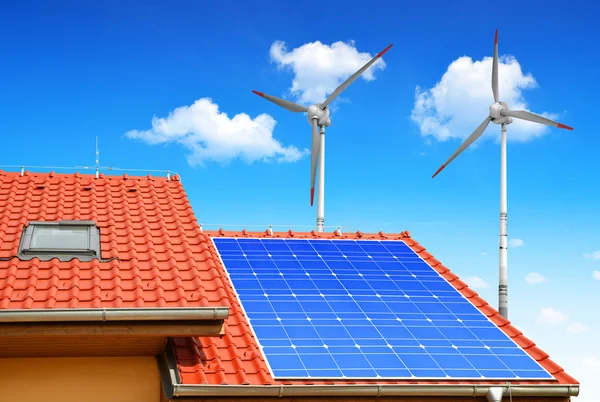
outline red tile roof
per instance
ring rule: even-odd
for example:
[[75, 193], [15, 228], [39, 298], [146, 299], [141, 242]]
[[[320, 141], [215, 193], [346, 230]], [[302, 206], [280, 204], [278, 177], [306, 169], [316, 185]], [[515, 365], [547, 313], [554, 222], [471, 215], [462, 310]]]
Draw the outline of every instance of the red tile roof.
[[[226, 286], [216, 268], [180, 181], [175, 177], [170, 179], [154, 177], [101, 176], [97, 179], [90, 175], [29, 174], [0, 172], [0, 309], [8, 309], [129, 307], [228, 306], [228, 294], [225, 290]], [[102, 258], [111, 260], [107, 262], [94, 261], [82, 262], [76, 259], [67, 262], [38, 260], [20, 261], [16, 256], [23, 227], [30, 221], [82, 220], [94, 220], [100, 229]]]
[[[0, 172], [0, 309], [123, 307], [230, 306], [230, 315], [225, 324], [225, 334], [221, 338], [174, 338], [175, 352], [182, 384], [264, 385], [269, 384], [346, 384], [367, 383], [388, 384], [457, 384], [457, 381], [275, 381], [269, 372], [231, 285], [211, 241], [214, 236], [329, 238], [381, 238], [403, 240], [551, 373], [560, 384], [577, 385], [577, 381], [569, 376], [544, 353], [431, 255], [405, 232], [395, 235], [357, 233], [347, 236], [318, 233], [274, 233], [223, 232], [203, 233], [198, 224], [179, 178], [108, 176], [41, 174]], [[50, 221], [67, 220], [94, 220], [100, 229], [102, 257], [111, 261], [82, 262], [76, 259], [67, 262], [38, 260], [20, 261], [16, 256], [23, 227], [32, 220]], [[529, 385], [542, 382], [520, 381]]]

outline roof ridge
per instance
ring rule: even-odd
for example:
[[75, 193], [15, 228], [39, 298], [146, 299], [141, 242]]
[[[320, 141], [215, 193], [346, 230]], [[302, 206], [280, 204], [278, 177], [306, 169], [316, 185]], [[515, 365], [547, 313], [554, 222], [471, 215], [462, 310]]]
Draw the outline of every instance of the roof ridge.
[[351, 239], [374, 240], [402, 240], [411, 238], [410, 232], [406, 230], [399, 233], [385, 233], [381, 231], [377, 233], [365, 233], [358, 231], [346, 234], [342, 233], [338, 230], [331, 232], [318, 232], [314, 230], [306, 232], [295, 232], [291, 229], [286, 232], [272, 232], [268, 229], [263, 232], [254, 231], [252, 232], [245, 229], [238, 231], [227, 231], [221, 228], [217, 230], [203, 231], [204, 234], [210, 237], [233, 237], [256, 238], [310, 238], [335, 239], [340, 240]]
[[117, 179], [139, 181], [145, 180], [176, 181], [180, 181], [180, 176], [174, 173], [168, 177], [149, 174], [145, 175], [128, 175], [127, 173], [121, 174], [115, 174], [113, 175], [100, 172], [97, 179], [94, 173], [81, 173], [77, 171], [74, 173], [57, 173], [53, 171], [47, 172], [32, 172], [28, 170], [24, 170], [22, 173], [20, 172], [5, 171], [0, 168], [0, 176], [8, 177], [51, 178], [55, 177], [60, 178], [68, 177], [77, 178], [90, 178], [96, 180], [100, 179], [111, 180], [119, 180]]

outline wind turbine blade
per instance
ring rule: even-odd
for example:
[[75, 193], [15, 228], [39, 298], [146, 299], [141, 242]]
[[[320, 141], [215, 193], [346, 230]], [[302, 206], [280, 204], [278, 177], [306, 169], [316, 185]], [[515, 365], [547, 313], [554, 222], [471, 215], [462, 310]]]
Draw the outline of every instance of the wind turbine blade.
[[258, 91], [252, 90], [252, 92], [278, 105], [292, 112], [306, 112], [308, 109], [305, 107], [289, 101], [263, 93]]
[[365, 71], [374, 63], [386, 53], [394, 44], [391, 44], [378, 54], [360, 69], [349, 78], [337, 88], [335, 90], [321, 105], [324, 108], [330, 103], [338, 96], [353, 82]]
[[492, 73], [492, 91], [493, 89], [494, 102], [499, 102], [498, 76], [498, 30], [496, 30], [494, 48], [493, 64]]
[[316, 178], [317, 162], [318, 162], [320, 147], [320, 136], [319, 132], [317, 119], [312, 119], [312, 138], [311, 161], [311, 206], [313, 206], [314, 198], [314, 193]]
[[573, 128], [551, 120], [527, 111], [519, 110], [513, 110], [507, 111], [501, 110], [500, 113], [504, 116], [508, 116], [520, 119], [538, 123], [569, 130], [573, 130]]
[[435, 173], [432, 177], [433, 178], [447, 166], [451, 162], [463, 151], [482, 135], [485, 130], [492, 119], [489, 115], [480, 125], [461, 145]]

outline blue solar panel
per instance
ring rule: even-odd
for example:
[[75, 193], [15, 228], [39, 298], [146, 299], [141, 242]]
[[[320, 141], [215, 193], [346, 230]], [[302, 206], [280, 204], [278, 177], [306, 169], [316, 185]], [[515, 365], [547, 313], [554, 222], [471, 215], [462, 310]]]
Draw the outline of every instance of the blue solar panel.
[[215, 238], [214, 242], [233, 284], [274, 378], [344, 378], [437, 379], [441, 378], [468, 379], [553, 379], [553, 377], [402, 241]]

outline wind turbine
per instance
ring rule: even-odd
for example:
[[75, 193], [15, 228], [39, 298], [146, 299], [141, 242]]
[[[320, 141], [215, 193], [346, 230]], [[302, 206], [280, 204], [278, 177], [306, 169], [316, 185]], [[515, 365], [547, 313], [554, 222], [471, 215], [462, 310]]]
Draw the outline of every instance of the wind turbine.
[[507, 181], [506, 158], [506, 126], [512, 122], [514, 118], [520, 119], [568, 130], [573, 130], [573, 128], [523, 110], [511, 110], [507, 104], [499, 100], [498, 77], [498, 30], [496, 30], [492, 71], [492, 87], [494, 102], [489, 108], [489, 115], [434, 174], [432, 179], [463, 151], [481, 136], [490, 122], [501, 125], [501, 151], [500, 184], [500, 230], [499, 253], [499, 312], [505, 319], [508, 315], [508, 306], [507, 251]]
[[252, 92], [292, 112], [307, 112], [308, 116], [308, 120], [312, 127], [311, 172], [311, 187], [310, 194], [311, 206], [313, 205], [317, 166], [317, 161], [319, 164], [319, 172], [317, 206], [317, 232], [323, 232], [324, 228], [324, 190], [325, 168], [325, 128], [331, 125], [329, 104], [337, 97], [353, 82], [373, 64], [387, 52], [394, 44], [390, 44], [338, 87], [334, 90], [324, 102], [307, 107], [273, 96], [253, 90]]

